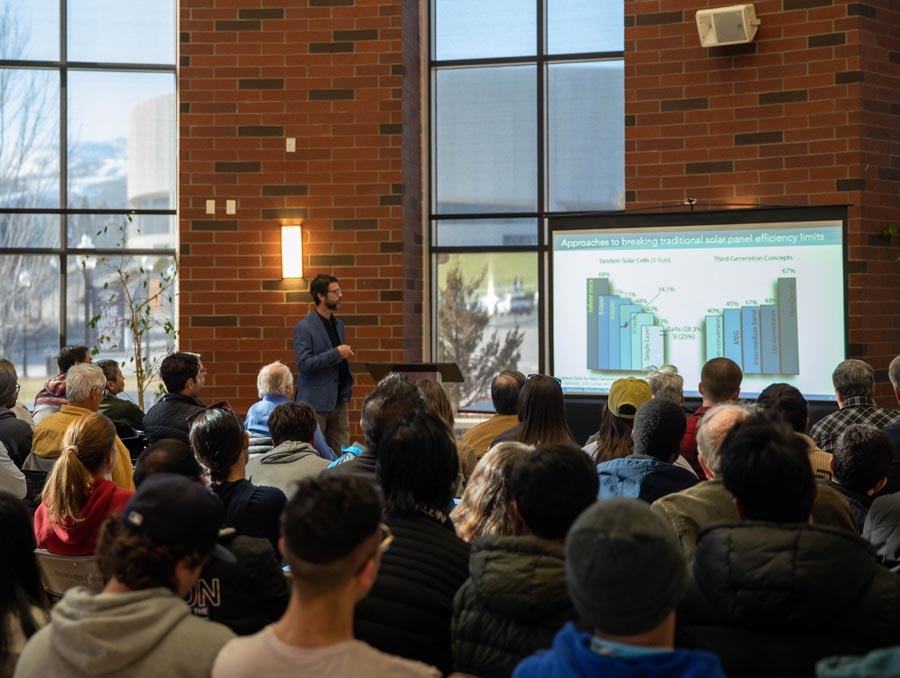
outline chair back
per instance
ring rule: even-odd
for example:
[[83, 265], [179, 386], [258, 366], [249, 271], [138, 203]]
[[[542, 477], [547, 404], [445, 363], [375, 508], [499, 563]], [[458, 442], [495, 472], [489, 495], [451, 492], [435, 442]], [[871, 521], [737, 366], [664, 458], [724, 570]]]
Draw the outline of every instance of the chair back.
[[84, 586], [96, 593], [100, 592], [104, 586], [104, 582], [99, 570], [95, 556], [69, 556], [54, 554], [42, 549], [35, 549], [35, 554], [43, 587], [51, 604], [60, 600], [68, 589], [78, 586]]

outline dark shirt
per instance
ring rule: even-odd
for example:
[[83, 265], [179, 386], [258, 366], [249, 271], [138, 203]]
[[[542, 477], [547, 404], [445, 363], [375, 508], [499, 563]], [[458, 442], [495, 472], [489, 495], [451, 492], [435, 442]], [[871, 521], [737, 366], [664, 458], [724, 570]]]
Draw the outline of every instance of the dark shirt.
[[833, 453], [837, 439], [848, 426], [859, 424], [871, 425], [879, 428], [884, 428], [900, 419], [900, 411], [881, 409], [872, 398], [865, 396], [853, 396], [844, 400], [840, 409], [828, 415], [814, 424], [810, 427], [809, 436], [826, 452]]
[[900, 422], [896, 422], [883, 429], [890, 439], [893, 447], [893, 453], [891, 469], [888, 475], [888, 481], [885, 487], [879, 494], [879, 496], [894, 493], [900, 491]]
[[863, 532], [866, 517], [874, 499], [872, 496], [861, 494], [852, 490], [837, 482], [830, 480], [817, 480], [818, 484], [832, 488], [839, 492], [846, 498], [860, 533]]
[[249, 536], [266, 538], [271, 542], [277, 553], [280, 528], [280, 516], [286, 502], [286, 497], [280, 489], [267, 486], [257, 486], [245, 479], [212, 485], [213, 492], [219, 496], [225, 506], [226, 512], [223, 524], [227, 527], [232, 527], [240, 534]]
[[[336, 319], [333, 313], [326, 319], [322, 314], [317, 312], [316, 314], [321, 320], [332, 344], [336, 348], [342, 344], [337, 328]], [[347, 388], [348, 384], [352, 384], [352, 377], [350, 373], [349, 367], [346, 359], [343, 359], [340, 365], [339, 374], [338, 395], [338, 399], [334, 406], [340, 405], [340, 395]]]

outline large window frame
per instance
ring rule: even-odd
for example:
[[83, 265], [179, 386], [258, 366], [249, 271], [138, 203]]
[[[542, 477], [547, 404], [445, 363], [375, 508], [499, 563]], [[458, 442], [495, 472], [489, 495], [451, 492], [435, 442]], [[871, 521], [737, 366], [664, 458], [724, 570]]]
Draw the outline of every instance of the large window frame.
[[[132, 218], [139, 223], [142, 217], [158, 216], [167, 217], [177, 224], [178, 185], [176, 180], [172, 187], [171, 209], [140, 209], [124, 207], [111, 209], [91, 208], [74, 208], [69, 206], [69, 174], [68, 83], [70, 71], [92, 73], [147, 73], [171, 75], [174, 83], [173, 113], [176, 131], [178, 127], [177, 53], [172, 55], [172, 63], [139, 63], [76, 61], [67, 59], [68, 43], [67, 0], [59, 0], [59, 59], [0, 59], [0, 69], [44, 70], [59, 73], [59, 207], [11, 207], [0, 204], [0, 213], [14, 222], [16, 216], [37, 215], [58, 219], [59, 245], [54, 247], [0, 247], [0, 256], [41, 256], [54, 258], [58, 261], [59, 283], [59, 346], [80, 342], [80, 337], [67, 337], [68, 317], [67, 301], [69, 261], [73, 258], [97, 259], [104, 257], [169, 257], [178, 262], [177, 229], [173, 234], [173, 246], [128, 248], [123, 241], [123, 247], [87, 247], [69, 243], [69, 219], [76, 216], [111, 217], [123, 225]], [[177, 134], [173, 141], [174, 160], [177, 164]], [[177, 20], [173, 42], [177, 51]], [[169, 1], [177, 8], [176, 0]]]
[[[431, 297], [430, 330], [432, 355], [439, 359], [438, 292], [438, 261], [448, 255], [513, 253], [518, 252], [535, 253], [537, 261], [537, 311], [538, 371], [543, 372], [549, 364], [549, 342], [546, 332], [548, 325], [548, 294], [549, 218], [585, 213], [552, 211], [549, 206], [548, 183], [548, 84], [550, 67], [558, 64], [620, 61], [624, 71], [624, 49], [615, 51], [564, 53], [548, 53], [547, 34], [548, 0], [536, 0], [535, 54], [526, 56], [439, 60], [435, 57], [436, 15], [435, 0], [426, 0], [428, 16], [426, 24], [429, 30], [427, 53], [428, 70], [427, 85], [427, 105], [429, 113], [426, 149], [428, 155], [427, 184], [429, 188], [427, 231], [429, 235], [428, 262]], [[499, 212], [457, 213], [439, 212], [437, 185], [437, 137], [436, 104], [437, 75], [441, 71], [454, 68], [472, 68], [517, 65], [533, 66], [536, 70], [536, 210], [524, 212]], [[523, 244], [514, 243], [491, 245], [440, 244], [438, 230], [443, 222], [477, 222], [489, 219], [499, 220], [510, 219], [532, 220], [537, 224], [533, 243]], [[623, 112], [622, 133], [624, 141], [624, 116]], [[621, 159], [624, 174], [624, 153]]]

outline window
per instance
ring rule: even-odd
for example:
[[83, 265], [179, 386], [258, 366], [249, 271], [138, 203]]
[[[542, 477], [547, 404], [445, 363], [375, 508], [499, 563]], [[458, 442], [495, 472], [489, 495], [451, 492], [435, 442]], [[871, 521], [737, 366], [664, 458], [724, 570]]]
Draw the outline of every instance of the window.
[[546, 220], [548, 215], [624, 209], [624, 3], [587, 3], [580, 0], [498, 0], [488, 3], [471, 0], [431, 0], [430, 70], [431, 238], [434, 353], [438, 360], [458, 361], [467, 383], [452, 391], [461, 407], [476, 407], [488, 400], [490, 379], [502, 369], [542, 372], [544, 349], [542, 331], [546, 299], [543, 290]]
[[[103, 357], [118, 359], [127, 371], [130, 336], [116, 334], [126, 316], [111, 265], [120, 266], [139, 282], [145, 299], [174, 270], [177, 244], [176, 195], [176, 57], [174, 0], [83, 0], [61, 4], [58, 0], [0, 0], [0, 215], [0, 276], [11, 289], [10, 303], [0, 305], [0, 355], [16, 364], [22, 388], [20, 399], [29, 403], [46, 378], [58, 371], [54, 358], [60, 345], [81, 343], [100, 348]], [[156, 353], [171, 349], [169, 335], [148, 331], [145, 347]], [[177, 319], [167, 294], [153, 311], [172, 323]]]

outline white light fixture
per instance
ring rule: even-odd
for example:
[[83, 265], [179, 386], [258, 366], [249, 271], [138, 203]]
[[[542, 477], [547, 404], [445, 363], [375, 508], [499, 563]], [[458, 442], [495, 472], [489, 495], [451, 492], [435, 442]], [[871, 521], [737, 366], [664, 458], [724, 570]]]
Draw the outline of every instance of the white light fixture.
[[748, 43], [753, 40], [761, 22], [756, 16], [754, 6], [750, 3], [730, 6], [700, 10], [696, 12], [696, 23], [702, 47], [712, 47]]
[[282, 278], [303, 278], [302, 255], [302, 229], [301, 225], [282, 225], [281, 230], [282, 256]]

